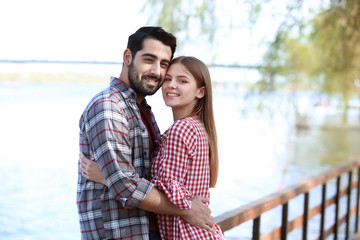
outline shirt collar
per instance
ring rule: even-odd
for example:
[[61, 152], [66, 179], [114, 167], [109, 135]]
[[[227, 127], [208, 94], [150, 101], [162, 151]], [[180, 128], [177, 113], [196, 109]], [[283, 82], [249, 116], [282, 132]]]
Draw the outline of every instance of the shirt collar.
[[[119, 90], [119, 91], [124, 97], [124, 98], [136, 99], [136, 94], [134, 90], [128, 86], [125, 82], [118, 78], [112, 76], [110, 80], [110, 85], [114, 87]], [[142, 102], [139, 104], [141, 105], [151, 109], [151, 108], [147, 103], [146, 99], [144, 98]]]
[[112, 86], [116, 88], [124, 97], [125, 99], [130, 98], [130, 99], [134, 99], [136, 98], [136, 94], [133, 89], [130, 88], [125, 82], [118, 78], [112, 76], [110, 80], [110, 86]]

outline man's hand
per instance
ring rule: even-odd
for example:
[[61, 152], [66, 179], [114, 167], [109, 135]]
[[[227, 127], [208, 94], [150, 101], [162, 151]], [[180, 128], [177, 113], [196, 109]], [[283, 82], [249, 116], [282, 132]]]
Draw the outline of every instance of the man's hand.
[[188, 210], [183, 211], [183, 215], [180, 216], [186, 221], [192, 225], [202, 228], [211, 232], [214, 232], [213, 227], [214, 229], [214, 225], [213, 218], [211, 215], [211, 211], [207, 204], [205, 204], [209, 202], [209, 199], [198, 196], [196, 196], [191, 199], [192, 204], [192, 208]]

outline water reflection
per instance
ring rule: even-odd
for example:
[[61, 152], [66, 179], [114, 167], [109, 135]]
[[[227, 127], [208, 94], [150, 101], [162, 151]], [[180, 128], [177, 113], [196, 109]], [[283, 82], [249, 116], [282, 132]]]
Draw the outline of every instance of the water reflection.
[[[75, 200], [78, 147], [78, 121], [81, 113], [92, 96], [108, 84], [48, 83], [0, 83], [0, 110], [2, 114], [0, 127], [2, 152], [0, 150], [0, 180], [2, 184], [0, 191], [0, 239], [80, 239]], [[294, 127], [295, 121], [291, 111], [274, 99], [272, 103], [278, 105], [277, 111], [267, 111], [260, 113], [255, 110], [256, 99], [244, 99], [244, 90], [239, 87], [236, 91], [222, 88], [215, 89], [214, 100], [215, 115], [218, 132], [221, 164], [217, 188], [211, 190], [213, 215], [217, 215], [281, 189], [302, 179], [316, 174], [346, 161], [350, 158], [360, 154], [360, 130], [323, 130], [320, 123], [328, 121], [327, 116], [334, 122], [333, 109], [313, 108], [310, 120], [313, 127], [306, 131], [297, 132]], [[172, 123], [171, 111], [164, 106], [160, 93], [149, 98], [162, 132]], [[236, 236], [247, 236], [251, 229], [248, 223], [226, 234], [227, 239], [237, 239]], [[267, 223], [268, 229], [274, 222], [270, 213], [269, 221], [263, 219], [263, 224]], [[354, 113], [350, 118], [358, 116]]]

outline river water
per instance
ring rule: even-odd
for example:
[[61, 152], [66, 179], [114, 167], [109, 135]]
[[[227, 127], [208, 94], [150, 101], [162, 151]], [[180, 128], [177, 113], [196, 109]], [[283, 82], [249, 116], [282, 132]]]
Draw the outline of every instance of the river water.
[[[108, 84], [1, 82], [0, 87], [0, 109], [1, 115], [0, 134], [0, 179], [1, 183], [0, 194], [0, 239], [8, 240], [47, 239], [80, 239], [76, 203], [77, 162], [78, 158], [78, 122], [83, 109], [93, 95], [104, 88]], [[308, 98], [304, 97], [303, 106], [308, 107], [310, 129], [306, 131], [295, 131], [293, 114], [283, 105], [276, 102], [276, 96], [272, 100], [274, 104], [279, 104], [277, 111], [266, 111], [258, 112], [253, 105], [257, 98], [245, 98], [244, 91], [238, 86], [217, 86], [214, 90], [214, 107], [221, 160], [219, 178], [216, 188], [211, 190], [211, 209], [215, 216], [279, 190], [296, 182], [324, 171], [360, 155], [360, 130], [324, 130], [321, 126], [325, 123], [336, 123], [340, 121], [339, 113], [331, 107], [311, 107], [312, 103]], [[163, 105], [160, 93], [148, 98], [163, 132], [172, 122], [171, 111]], [[243, 226], [225, 233], [226, 239], [249, 239], [251, 235], [251, 224]], [[281, 222], [280, 216], [276, 222], [272, 219], [262, 221], [264, 231], [273, 228], [272, 224], [279, 226]], [[356, 111], [349, 112], [349, 120], [355, 122], [358, 116]], [[291, 239], [298, 239], [295, 235]]]

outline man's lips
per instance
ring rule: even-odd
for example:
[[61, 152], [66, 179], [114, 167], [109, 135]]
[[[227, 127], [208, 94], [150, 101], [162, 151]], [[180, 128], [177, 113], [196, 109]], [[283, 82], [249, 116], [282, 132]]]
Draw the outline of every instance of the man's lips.
[[155, 76], [146, 75], [142, 78], [144, 79], [148, 82], [160, 82], [161, 79], [160, 78]]

